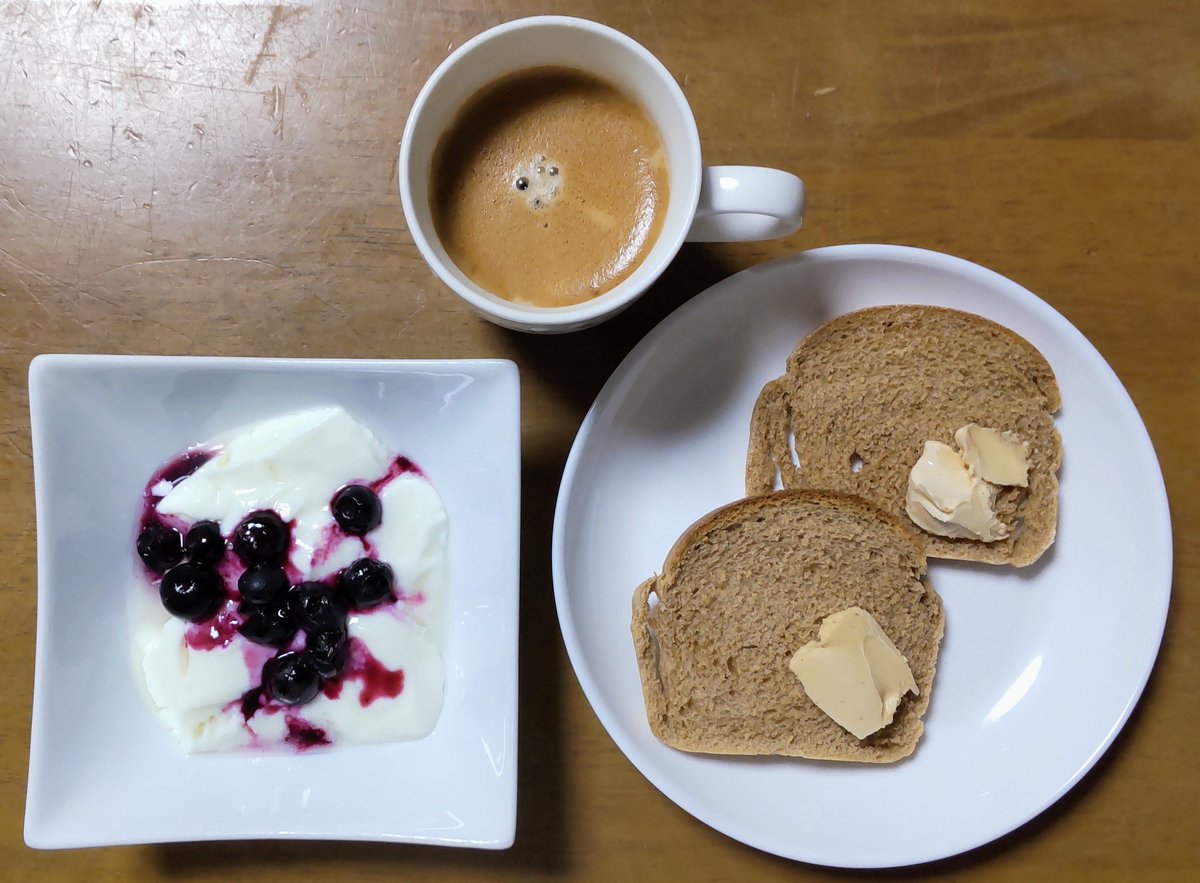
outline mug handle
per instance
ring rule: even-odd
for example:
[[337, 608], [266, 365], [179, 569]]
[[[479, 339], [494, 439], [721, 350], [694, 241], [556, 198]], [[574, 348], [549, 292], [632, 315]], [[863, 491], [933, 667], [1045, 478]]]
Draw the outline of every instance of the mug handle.
[[703, 168], [699, 202], [695, 216], [686, 238], [688, 242], [719, 242], [756, 241], [786, 236], [798, 230], [802, 223], [805, 199], [804, 185], [800, 178], [787, 172], [766, 167], [721, 165]]

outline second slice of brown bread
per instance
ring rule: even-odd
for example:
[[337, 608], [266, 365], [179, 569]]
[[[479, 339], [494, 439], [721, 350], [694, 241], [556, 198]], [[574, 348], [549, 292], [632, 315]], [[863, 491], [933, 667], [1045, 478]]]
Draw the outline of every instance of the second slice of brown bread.
[[[945, 621], [941, 599], [923, 577], [926, 564], [923, 548], [912, 529], [859, 498], [819, 491], [786, 491], [739, 501], [710, 513], [686, 531], [668, 554], [662, 574], [639, 585], [633, 596], [632, 630], [650, 728], [663, 743], [688, 751], [724, 754], [778, 754], [820, 759], [877, 762], [895, 761], [912, 753], [923, 730], [922, 717], [928, 705]], [[795, 651], [817, 637], [823, 618], [855, 605], [870, 613], [907, 659], [920, 692], [903, 698], [892, 723], [861, 741], [831, 719], [812, 702], [787, 664]]]

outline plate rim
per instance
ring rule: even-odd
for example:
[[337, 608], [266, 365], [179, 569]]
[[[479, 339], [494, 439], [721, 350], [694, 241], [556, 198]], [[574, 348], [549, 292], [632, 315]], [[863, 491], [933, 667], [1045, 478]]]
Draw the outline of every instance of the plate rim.
[[[519, 747], [520, 520], [521, 496], [521, 407], [519, 366], [509, 358], [382, 359], [92, 353], [39, 353], [28, 362], [27, 386], [35, 512], [35, 590], [34, 657], [24, 811], [22, 829], [26, 847], [47, 851], [129, 845], [239, 841], [254, 839], [412, 843], [417, 845], [503, 850], [515, 843]], [[488, 829], [483, 836], [461, 837], [409, 833], [363, 834], [333, 831], [288, 829], [146, 836], [135, 833], [97, 837], [85, 836], [47, 821], [40, 806], [44, 798], [41, 771], [47, 761], [42, 758], [45, 722], [39, 720], [51, 687], [46, 677], [48, 645], [43, 638], [51, 626], [47, 604], [42, 603], [49, 553], [41, 539], [47, 530], [44, 501], [49, 493], [45, 445], [36, 443], [48, 432], [42, 420], [53, 372], [105, 368], [193, 368], [292, 372], [317, 369], [343, 374], [450, 374], [472, 372], [480, 378], [489, 375], [497, 385], [497, 394], [512, 399], [494, 438], [511, 453], [512, 468], [503, 480], [511, 497], [511, 567], [499, 572], [499, 580], [511, 600], [510, 647], [511, 670], [496, 681], [513, 698], [505, 706], [503, 720], [507, 733], [507, 774], [501, 782], [502, 802], [489, 820], [478, 823]]]
[[[890, 244], [856, 243], [820, 247], [794, 253], [750, 267], [713, 284], [671, 312], [629, 351], [604, 384], [582, 422], [565, 463], [555, 507], [552, 542], [552, 575], [559, 625], [571, 664], [589, 703], [610, 738], [633, 766], [663, 795], [698, 820], [733, 839], [770, 854], [821, 866], [860, 869], [916, 866], [968, 852], [1003, 837], [1031, 821], [1063, 797], [1096, 765], [1123, 729], [1142, 696], [1161, 650], [1173, 585], [1173, 530], [1162, 467], [1145, 422], [1123, 383], [1093, 343], [1054, 307], [1012, 279], [970, 260], [924, 248]], [[759, 275], [793, 265], [837, 262], [847, 260], [898, 261], [974, 277], [1004, 290], [1034, 309], [1042, 319], [1067, 338], [1072, 350], [1082, 355], [1122, 397], [1136, 419], [1135, 442], [1147, 451], [1156, 481], [1147, 490], [1152, 497], [1151, 505], [1165, 529], [1164, 561], [1159, 563], [1166, 579], [1154, 624], [1153, 652], [1137, 678], [1136, 686], [1107, 732], [1079, 767], [1043, 801], [1032, 801], [1029, 807], [1015, 814], [1019, 818], [945, 849], [930, 849], [899, 861], [831, 861], [794, 849], [782, 849], [741, 828], [735, 819], [704, 811], [674, 788], [674, 784], [632, 740], [626, 741], [612, 713], [600, 699], [597, 679], [587, 665], [575, 625], [567, 578], [564, 546], [565, 524], [585, 444], [593, 433], [599, 412], [609, 406], [626, 376], [687, 315]]]

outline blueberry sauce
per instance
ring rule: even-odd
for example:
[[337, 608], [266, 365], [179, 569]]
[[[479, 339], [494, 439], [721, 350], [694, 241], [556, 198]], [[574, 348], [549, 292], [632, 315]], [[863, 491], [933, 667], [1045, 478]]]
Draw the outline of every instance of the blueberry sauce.
[[321, 537], [313, 552], [312, 561], [314, 567], [320, 567], [327, 563], [346, 537], [339, 526], [335, 523], [331, 523], [323, 528]]
[[201, 449], [197, 448], [188, 450], [170, 460], [151, 477], [150, 486], [164, 480], [175, 484], [195, 473], [198, 469], [215, 456], [217, 449]]
[[248, 723], [253, 716], [264, 706], [264, 692], [261, 686], [257, 686], [245, 692], [237, 702], [244, 722]]
[[[378, 557], [378, 551], [367, 535], [360, 535], [347, 532], [336, 521], [326, 527], [319, 543], [313, 552], [313, 566], [319, 566], [325, 563], [336, 553], [343, 542], [350, 540], [358, 541], [362, 546], [364, 554], [371, 557]], [[429, 481], [423, 471], [406, 456], [401, 455], [394, 459], [383, 476], [372, 481], [358, 480], [347, 482], [346, 486], [359, 485], [367, 488], [377, 495], [394, 480], [406, 475], [412, 475]]]
[[405, 673], [403, 669], [394, 671], [387, 669], [373, 656], [367, 653], [361, 669], [351, 670], [350, 676], [362, 681], [363, 686], [359, 698], [360, 706], [367, 707], [378, 698], [394, 698], [400, 695], [404, 688]]
[[326, 681], [322, 687], [323, 694], [330, 699], [340, 698], [345, 681], [356, 680], [362, 684], [358, 700], [362, 707], [366, 707], [378, 699], [385, 698], [395, 698], [403, 692], [405, 677], [404, 669], [390, 670], [371, 654], [363, 642], [353, 637], [349, 641], [349, 659], [340, 677]]
[[244, 616], [233, 603], [227, 602], [223, 608], [211, 619], [193, 624], [188, 628], [185, 636], [188, 648], [207, 651], [226, 647], [232, 642], [244, 620]]
[[339, 677], [334, 678], [327, 680], [322, 684], [321, 691], [323, 695], [332, 700], [338, 699], [341, 695], [343, 683], [349, 675], [349, 663]]
[[360, 640], [352, 638], [350, 642], [350, 657], [342, 676], [343, 680], [356, 680], [362, 683], [359, 702], [362, 707], [367, 707], [378, 698], [395, 698], [403, 692], [405, 675], [403, 669], [394, 671], [387, 668], [374, 656]]
[[393, 460], [384, 476], [371, 482], [365, 482], [365, 485], [377, 494], [395, 479], [407, 474], [412, 474], [428, 480], [423, 471], [412, 461], [407, 457], [402, 455]]
[[301, 751], [316, 747], [330, 745], [331, 741], [324, 730], [310, 725], [296, 717], [288, 716], [286, 721], [288, 732], [284, 741]]
[[158, 513], [156, 507], [162, 496], [154, 494], [154, 487], [165, 481], [174, 485], [193, 474], [202, 466], [216, 455], [218, 449], [201, 449], [197, 448], [186, 451], [165, 463], [153, 474], [145, 486], [142, 497], [144, 506], [138, 528], [144, 528], [150, 525], [162, 525], [176, 529], [185, 528], [180, 532], [185, 534], [187, 526], [183, 520]]

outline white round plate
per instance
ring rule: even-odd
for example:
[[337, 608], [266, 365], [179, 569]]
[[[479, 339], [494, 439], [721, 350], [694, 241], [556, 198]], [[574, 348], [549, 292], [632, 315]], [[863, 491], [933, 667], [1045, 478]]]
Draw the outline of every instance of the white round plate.
[[[1043, 811], [1080, 779], [1113, 741], [1140, 696], [1157, 654], [1168, 608], [1172, 562], [1171, 527], [1163, 479], [1149, 437], [1125, 389], [1093, 346], [1055, 310], [1016, 283], [961, 259], [912, 248], [861, 245], [819, 249], [742, 272], [702, 293], [665, 320], [632, 351], [605, 386], [580, 429], [566, 467], [556, 510], [552, 567], [561, 628], [575, 671], [597, 714], [619, 747], [653, 784], [690, 814], [739, 841], [781, 856], [826, 865], [861, 868], [915, 864], [957, 854], [997, 838]], [[743, 495], [743, 473], [751, 408], [762, 385], [783, 372], [786, 357], [804, 336], [832, 317], [863, 307], [899, 303], [939, 304], [984, 315], [1022, 334], [1047, 357], [1057, 376], [1065, 404], [1057, 419], [1064, 447], [1058, 540], [1036, 565], [1023, 569], [930, 561], [930, 579], [945, 601], [947, 624], [924, 737], [911, 758], [892, 765], [855, 765], [780, 758], [736, 758], [683, 753], [658, 743], [647, 725], [629, 626], [632, 594], [638, 583], [658, 571], [677, 536], [703, 513]]]

